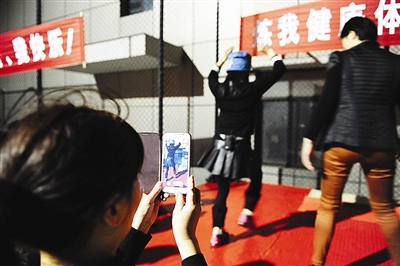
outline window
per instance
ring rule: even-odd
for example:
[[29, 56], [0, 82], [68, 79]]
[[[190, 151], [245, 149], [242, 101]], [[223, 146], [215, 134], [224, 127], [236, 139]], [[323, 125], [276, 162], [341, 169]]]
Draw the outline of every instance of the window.
[[121, 6], [120, 10], [121, 16], [125, 16], [138, 13], [145, 11], [152, 10], [153, 8], [153, 0], [120, 0], [120, 6]]

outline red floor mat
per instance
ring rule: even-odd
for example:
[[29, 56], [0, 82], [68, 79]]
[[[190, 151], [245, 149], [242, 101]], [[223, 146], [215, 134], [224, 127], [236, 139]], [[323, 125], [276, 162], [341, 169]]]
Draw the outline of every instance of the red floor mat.
[[[225, 229], [230, 233], [230, 243], [217, 248], [210, 247], [209, 241], [212, 227], [211, 210], [216, 192], [216, 184], [205, 184], [199, 186], [202, 196], [203, 208], [197, 231], [197, 235], [204, 255], [209, 265], [223, 266], [228, 265], [310, 265], [315, 214], [318, 204], [318, 200], [307, 197], [310, 189], [278, 185], [263, 184], [261, 198], [254, 215], [255, 228], [251, 230], [237, 225], [236, 221], [243, 207], [244, 193], [248, 183], [244, 182], [232, 183], [228, 201], [228, 210]], [[343, 204], [340, 217], [327, 260], [327, 265], [390, 265], [385, 242], [374, 219], [370, 214], [369, 207], [365, 205], [355, 204]], [[181, 260], [173, 239], [171, 227], [171, 213], [174, 203], [174, 199], [170, 199], [161, 206], [159, 219], [153, 226], [151, 232], [153, 237], [140, 258], [138, 265], [180, 265]]]

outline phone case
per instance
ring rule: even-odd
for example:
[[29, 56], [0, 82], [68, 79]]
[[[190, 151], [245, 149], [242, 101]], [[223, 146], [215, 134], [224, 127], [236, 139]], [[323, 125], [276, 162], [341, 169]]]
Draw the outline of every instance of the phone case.
[[187, 193], [187, 178], [189, 177], [190, 161], [190, 153], [191, 137], [189, 133], [164, 133], [162, 140], [162, 169], [161, 178], [163, 187], [163, 191], [169, 193], [174, 193], [178, 191], [182, 193]]
[[141, 187], [144, 193], [149, 193], [159, 179], [160, 175], [160, 163], [161, 155], [160, 138], [159, 134], [155, 133], [147, 132], [139, 132], [143, 144], [144, 152], [144, 157], [143, 164], [141, 170], [138, 175], [138, 179], [141, 185]]

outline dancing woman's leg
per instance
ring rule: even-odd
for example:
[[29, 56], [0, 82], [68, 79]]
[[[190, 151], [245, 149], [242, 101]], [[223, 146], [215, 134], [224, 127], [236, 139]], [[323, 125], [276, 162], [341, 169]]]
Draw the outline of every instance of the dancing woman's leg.
[[256, 156], [254, 152], [253, 151], [253, 156], [251, 156], [249, 161], [248, 164], [248, 170], [250, 179], [250, 183], [245, 193], [245, 204], [244, 208], [249, 210], [253, 212], [255, 208], [258, 201], [260, 197], [260, 193], [262, 185], [262, 178], [261, 159]]
[[213, 227], [218, 227], [222, 229], [223, 228], [225, 223], [224, 223], [227, 211], [226, 202], [229, 193], [230, 187], [230, 180], [229, 178], [225, 178], [221, 176], [215, 176], [215, 178], [217, 182], [218, 190], [216, 198], [214, 202], [214, 205], [212, 209], [213, 217]]

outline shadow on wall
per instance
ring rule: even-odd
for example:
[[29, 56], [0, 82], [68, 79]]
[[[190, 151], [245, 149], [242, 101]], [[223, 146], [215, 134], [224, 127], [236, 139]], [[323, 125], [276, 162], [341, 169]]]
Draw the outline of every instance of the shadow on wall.
[[[129, 98], [152, 97], [158, 97], [158, 68], [153, 69], [137, 70], [124, 72], [108, 73], [95, 74], [96, 82], [100, 92], [103, 95], [107, 95], [116, 93], [117, 98]], [[173, 67], [165, 67], [164, 78], [164, 97], [182, 97], [199, 96], [203, 95], [203, 82], [204, 78], [192, 62], [185, 52], [182, 52], [181, 63], [179, 66]]]

